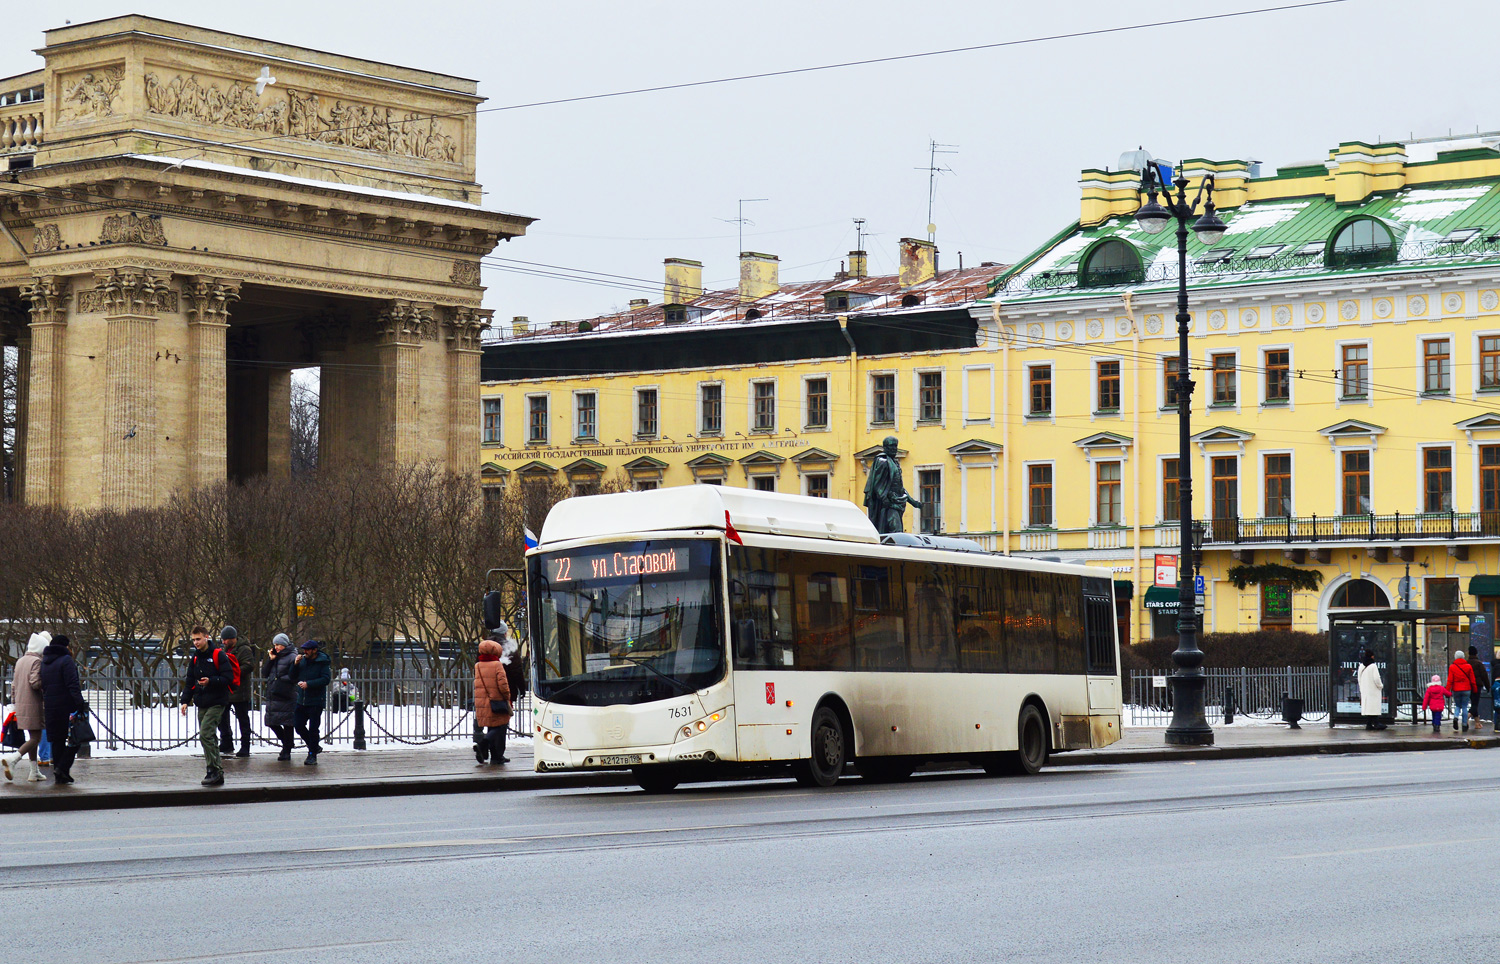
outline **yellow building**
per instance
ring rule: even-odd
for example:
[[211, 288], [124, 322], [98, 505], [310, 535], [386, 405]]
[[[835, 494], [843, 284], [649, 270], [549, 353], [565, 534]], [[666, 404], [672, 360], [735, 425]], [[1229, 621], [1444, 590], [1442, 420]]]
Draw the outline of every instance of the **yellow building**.
[[[774, 295], [694, 299], [693, 262], [668, 262], [669, 302], [605, 318], [522, 333], [485, 351], [483, 400], [490, 433], [481, 453], [491, 479], [547, 477], [586, 487], [617, 473], [638, 485], [720, 482], [859, 499], [865, 460], [884, 435], [899, 436], [908, 488], [929, 506], [922, 527], [976, 538], [997, 551], [1055, 557], [1113, 569], [1130, 639], [1175, 632], [1152, 585], [1157, 561], [1176, 565], [1178, 419], [1169, 377], [1176, 367], [1176, 237], [1142, 233], [1131, 216], [1140, 202], [1138, 173], [1085, 170], [1080, 220], [993, 281], [987, 294], [934, 297], [943, 280], [897, 278], [880, 301], [860, 301], [858, 284], [822, 288], [823, 311], [777, 319]], [[1494, 137], [1457, 142], [1343, 143], [1323, 160], [1264, 173], [1245, 161], [1184, 161], [1191, 189], [1211, 170], [1227, 234], [1210, 249], [1189, 241], [1192, 317], [1194, 517], [1202, 522], [1206, 629], [1324, 628], [1329, 610], [1400, 603], [1408, 567], [1412, 607], [1496, 610], [1500, 600], [1500, 161]], [[1317, 589], [1289, 589], [1311, 578]]]

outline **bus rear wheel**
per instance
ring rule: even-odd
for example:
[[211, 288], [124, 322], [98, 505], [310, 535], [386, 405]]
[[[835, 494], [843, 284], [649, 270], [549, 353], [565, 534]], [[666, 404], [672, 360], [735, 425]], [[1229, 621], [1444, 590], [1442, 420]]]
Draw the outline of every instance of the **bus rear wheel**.
[[1018, 749], [1012, 753], [993, 753], [983, 761], [983, 768], [989, 775], [1035, 775], [1045, 766], [1048, 756], [1048, 742], [1045, 720], [1040, 710], [1032, 703], [1022, 707], [1018, 722]]
[[811, 722], [811, 756], [805, 760], [800, 760], [793, 764], [793, 774], [798, 783], [805, 786], [830, 787], [836, 784], [845, 767], [847, 739], [842, 722], [837, 713], [826, 706], [821, 706], [814, 712]]
[[657, 794], [670, 792], [676, 788], [680, 782], [680, 776], [675, 771], [661, 767], [636, 768], [632, 771], [634, 778], [643, 791], [649, 794]]

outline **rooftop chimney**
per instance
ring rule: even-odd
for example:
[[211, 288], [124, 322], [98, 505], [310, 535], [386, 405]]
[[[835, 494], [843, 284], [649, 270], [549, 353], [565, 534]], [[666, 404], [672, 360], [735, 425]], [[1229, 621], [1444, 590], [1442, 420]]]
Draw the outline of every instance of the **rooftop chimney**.
[[937, 248], [933, 242], [918, 239], [904, 238], [900, 240], [900, 256], [899, 285], [903, 288], [911, 287], [933, 279], [936, 274]]
[[745, 303], [779, 292], [779, 256], [754, 252], [740, 252], [740, 265], [739, 300]]
[[863, 250], [849, 251], [848, 260], [848, 270], [849, 276], [856, 279], [868, 277], [868, 259], [867, 252]]
[[522, 335], [528, 333], [530, 326], [528, 316], [514, 316], [512, 319], [512, 332], [517, 335]]
[[634, 299], [629, 299], [628, 306], [630, 310], [634, 310], [647, 307], [650, 304], [649, 299], [643, 298], [638, 298]]
[[664, 262], [665, 269], [664, 304], [686, 304], [703, 295], [702, 280], [702, 262], [678, 258], [666, 258]]

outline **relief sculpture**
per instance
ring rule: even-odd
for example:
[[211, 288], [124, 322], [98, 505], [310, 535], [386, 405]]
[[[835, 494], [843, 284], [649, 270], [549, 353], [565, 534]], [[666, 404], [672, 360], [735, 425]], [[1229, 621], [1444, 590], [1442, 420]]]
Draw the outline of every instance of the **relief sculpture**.
[[141, 216], [132, 212], [127, 214], [111, 215], [105, 219], [100, 239], [100, 243], [134, 243], [165, 246], [167, 243], [159, 216]]
[[39, 254], [60, 250], [61, 244], [59, 228], [56, 224], [43, 224], [36, 227], [33, 243], [33, 254]]
[[302, 138], [318, 142], [386, 154], [457, 163], [458, 145], [437, 118], [410, 112], [403, 113], [384, 107], [348, 102], [294, 89], [272, 94], [268, 100], [257, 95], [251, 83], [201, 81], [194, 75], [177, 75], [165, 83], [154, 73], [145, 74], [147, 107], [150, 113], [193, 120], [200, 123]]
[[63, 120], [79, 120], [112, 115], [123, 78], [123, 67], [111, 67], [85, 72], [75, 80], [65, 82], [60, 107]]

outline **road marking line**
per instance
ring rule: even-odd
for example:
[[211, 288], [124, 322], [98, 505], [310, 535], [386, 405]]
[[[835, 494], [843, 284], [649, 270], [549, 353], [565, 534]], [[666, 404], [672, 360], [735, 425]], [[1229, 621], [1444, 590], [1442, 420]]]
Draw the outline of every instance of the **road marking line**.
[[311, 950], [332, 949], [347, 949], [407, 943], [408, 939], [384, 939], [382, 940], [352, 941], [327, 944], [303, 945], [291, 947], [262, 949], [233, 952], [217, 952], [212, 954], [183, 957], [142, 959], [123, 964], [185, 964], [185, 962], [212, 961], [270, 955], [280, 955], [301, 954]]
[[1390, 845], [1379, 847], [1351, 849], [1303, 854], [1281, 855], [1278, 859], [1285, 860], [1312, 859], [1341, 856], [1346, 856], [1443, 846], [1444, 845], [1470, 844], [1500, 840], [1500, 837], [1490, 836], [1488, 837], [1461, 839], [1448, 839], [1415, 843]]

